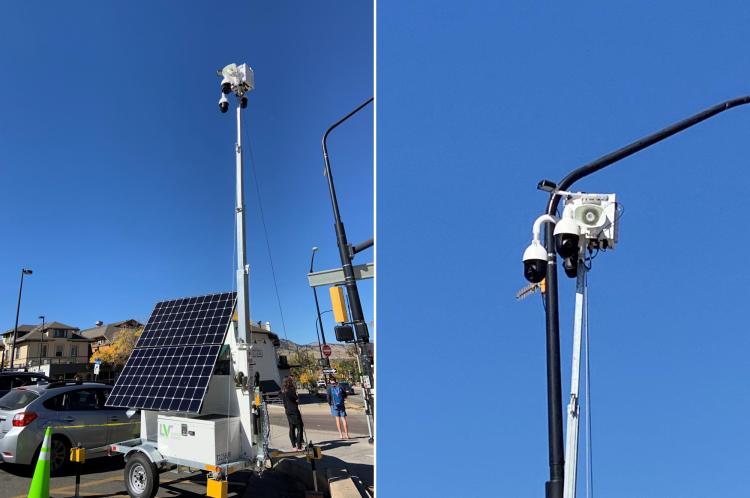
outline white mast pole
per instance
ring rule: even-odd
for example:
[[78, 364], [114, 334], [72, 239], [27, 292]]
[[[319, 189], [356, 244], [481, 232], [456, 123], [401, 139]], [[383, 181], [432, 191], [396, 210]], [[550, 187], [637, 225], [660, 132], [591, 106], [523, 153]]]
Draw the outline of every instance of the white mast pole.
[[243, 157], [241, 133], [241, 106], [238, 98], [236, 110], [237, 131], [236, 152], [236, 206], [237, 264], [237, 300], [238, 326], [237, 337], [239, 342], [248, 342], [247, 328], [249, 317], [249, 292], [248, 277], [249, 269], [246, 258], [245, 220], [244, 213], [243, 163]]
[[568, 405], [564, 477], [564, 498], [575, 498], [576, 494], [577, 460], [578, 456], [579, 410], [579, 383], [582, 327], [584, 306], [584, 296], [586, 269], [583, 261], [579, 260], [578, 264], [577, 275], [574, 324], [570, 401]]

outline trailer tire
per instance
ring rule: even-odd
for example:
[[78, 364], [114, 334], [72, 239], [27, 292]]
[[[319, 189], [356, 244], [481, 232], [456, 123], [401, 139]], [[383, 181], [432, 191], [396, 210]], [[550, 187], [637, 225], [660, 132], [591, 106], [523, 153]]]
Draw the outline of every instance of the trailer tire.
[[146, 455], [140, 451], [129, 457], [124, 470], [124, 478], [128, 494], [132, 498], [154, 498], [159, 488], [159, 473], [156, 467]]

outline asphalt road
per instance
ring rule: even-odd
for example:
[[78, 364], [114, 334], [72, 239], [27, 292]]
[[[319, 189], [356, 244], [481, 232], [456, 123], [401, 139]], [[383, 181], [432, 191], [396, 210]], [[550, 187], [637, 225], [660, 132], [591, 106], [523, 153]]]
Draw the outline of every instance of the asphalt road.
[[[92, 459], [81, 466], [81, 481], [80, 496], [102, 498], [128, 497], [124, 484], [124, 463], [121, 456]], [[304, 498], [304, 493], [296, 482], [286, 475], [267, 470], [260, 477], [250, 472], [238, 472], [230, 476], [229, 497]], [[161, 498], [174, 497], [196, 498], [205, 497], [206, 479], [201, 473], [180, 473], [168, 472], [161, 474], [161, 487], [157, 496]], [[28, 466], [20, 466], [0, 463], [0, 498], [26, 498], [34, 468]], [[338, 438], [334, 419], [327, 411], [327, 405], [302, 406], [304, 422], [308, 428], [326, 431]], [[74, 497], [75, 469], [72, 463], [65, 475], [51, 478], [50, 495], [53, 498]], [[353, 408], [347, 417], [351, 435], [367, 435], [367, 427], [363, 412]], [[272, 431], [286, 431], [288, 426], [282, 407], [275, 407], [270, 412]]]
[[[307, 428], [335, 433], [338, 436], [335, 419], [329, 413], [311, 414], [303, 412], [303, 424]], [[363, 414], [361, 412], [356, 414], [348, 413], [347, 420], [350, 435], [368, 435], [367, 423]], [[288, 427], [286, 416], [282, 408], [271, 411], [270, 415], [272, 430], [281, 430]]]
[[[304, 487], [286, 475], [271, 471], [266, 471], [260, 476], [244, 471], [230, 475], [228, 496], [237, 498], [261, 496], [265, 498], [304, 498]], [[124, 465], [122, 457], [105, 457], [92, 460], [81, 466], [81, 475], [80, 496], [102, 498], [128, 498], [124, 484]], [[201, 473], [180, 473], [166, 472], [160, 475], [161, 486], [157, 496], [161, 498], [176, 497], [192, 498], [205, 497], [206, 487], [206, 477]], [[0, 467], [0, 498], [26, 498], [29, 489], [32, 472], [31, 467], [14, 466], [2, 463]], [[50, 483], [50, 496], [54, 498], [73, 497], [75, 493], [75, 478], [73, 472], [67, 472], [65, 476], [53, 477]]]

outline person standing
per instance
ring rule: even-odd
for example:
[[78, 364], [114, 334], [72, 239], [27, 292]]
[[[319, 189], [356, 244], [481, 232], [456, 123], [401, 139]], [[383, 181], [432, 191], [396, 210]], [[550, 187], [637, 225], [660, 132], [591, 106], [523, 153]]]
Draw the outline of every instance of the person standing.
[[298, 397], [294, 380], [291, 376], [286, 376], [283, 382], [281, 395], [285, 410], [289, 426], [289, 435], [292, 446], [292, 451], [297, 450], [302, 450], [303, 428], [304, 430], [301, 413], [298, 404]]
[[347, 395], [345, 390], [339, 385], [335, 377], [331, 375], [330, 380], [331, 384], [327, 387], [327, 397], [331, 412], [336, 421], [337, 428], [342, 439], [349, 439], [348, 426], [346, 418], [345, 399]]

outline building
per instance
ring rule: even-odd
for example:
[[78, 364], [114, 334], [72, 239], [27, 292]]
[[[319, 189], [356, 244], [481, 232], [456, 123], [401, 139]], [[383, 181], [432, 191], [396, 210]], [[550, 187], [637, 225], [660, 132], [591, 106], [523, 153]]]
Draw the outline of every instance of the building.
[[129, 319], [123, 321], [106, 324], [100, 321], [93, 328], [82, 330], [80, 334], [91, 341], [92, 357], [101, 349], [111, 346], [117, 334], [122, 331], [134, 333], [144, 325], [134, 319]]
[[[2, 334], [5, 353], [3, 363], [3, 367], [20, 368], [27, 368], [31, 370], [43, 371], [51, 376], [56, 375], [65, 377], [71, 374], [79, 373], [80, 367], [87, 364], [90, 356], [90, 340], [79, 334], [79, 329], [59, 322], [49, 322], [43, 326], [23, 325], [18, 326], [14, 363], [10, 364], [11, 350], [13, 346], [14, 329], [10, 329]], [[50, 369], [51, 364], [58, 366]]]
[[261, 372], [260, 386], [262, 391], [267, 394], [280, 392], [283, 377], [287, 376], [291, 367], [288, 363], [286, 357], [278, 355], [277, 350], [280, 345], [280, 341], [277, 335], [271, 331], [271, 327], [270, 322], [256, 322], [251, 324], [250, 330], [248, 331], [251, 335], [250, 339], [252, 347], [250, 354], [250, 361], [256, 371]]

